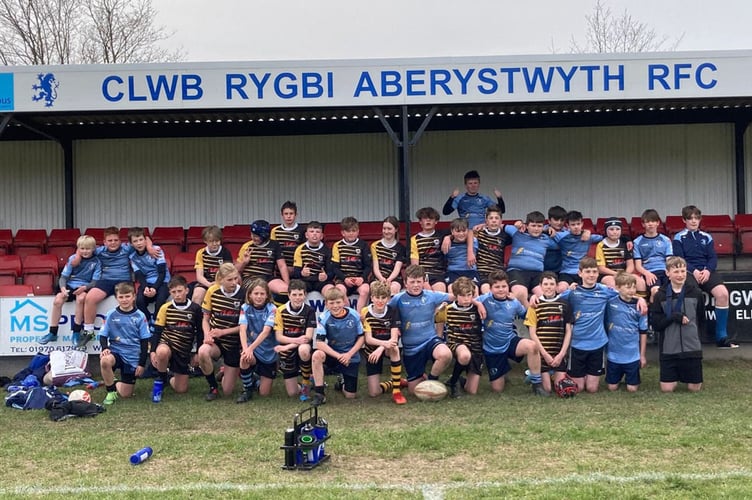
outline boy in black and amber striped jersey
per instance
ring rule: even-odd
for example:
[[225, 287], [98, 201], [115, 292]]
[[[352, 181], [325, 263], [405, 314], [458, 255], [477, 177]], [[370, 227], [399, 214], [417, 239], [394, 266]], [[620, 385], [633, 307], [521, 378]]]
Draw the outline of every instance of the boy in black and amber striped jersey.
[[486, 209], [486, 214], [485, 225], [474, 232], [477, 242], [476, 261], [476, 265], [481, 284], [481, 293], [486, 293], [491, 290], [488, 281], [488, 277], [491, 272], [505, 269], [504, 260], [505, 247], [511, 244], [512, 238], [503, 230], [502, 217], [502, 212], [498, 205], [492, 205]]
[[561, 299], [556, 293], [557, 275], [551, 271], [544, 271], [541, 276], [540, 285], [543, 293], [536, 305], [528, 308], [524, 323], [528, 327], [531, 340], [537, 343], [541, 358], [542, 387], [550, 393], [552, 386], [552, 381], [548, 373], [552, 370], [554, 371], [553, 384], [566, 377], [567, 363], [566, 357], [571, 338], [573, 319], [569, 302]]
[[444, 254], [441, 249], [441, 244], [449, 232], [435, 229], [440, 217], [437, 210], [431, 207], [423, 207], [416, 212], [416, 218], [420, 221], [421, 231], [412, 237], [410, 241], [410, 260], [412, 265], [421, 265], [427, 274], [426, 287], [439, 292], [446, 292], [447, 288], [444, 282], [446, 271], [446, 262]]
[[359, 223], [354, 217], [344, 217], [341, 222], [341, 229], [342, 239], [333, 244], [331, 258], [333, 271], [334, 269], [336, 287], [342, 291], [346, 297], [354, 293], [358, 293], [357, 311], [361, 310], [368, 302], [370, 288], [367, 280], [372, 270], [372, 262], [369, 245], [359, 238]]
[[307, 224], [306, 235], [306, 242], [298, 246], [294, 255], [292, 278], [300, 279], [306, 284], [306, 292], [317, 291], [323, 294], [334, 286], [332, 281], [334, 276], [331, 266], [331, 251], [323, 242], [323, 225], [317, 221], [312, 221]]
[[296, 221], [298, 211], [296, 203], [288, 200], [281, 206], [281, 215], [282, 223], [278, 226], [272, 228], [270, 239], [279, 243], [282, 253], [282, 255], [289, 270], [293, 269], [293, 264], [294, 254], [297, 247], [306, 241], [305, 230], [307, 229]]

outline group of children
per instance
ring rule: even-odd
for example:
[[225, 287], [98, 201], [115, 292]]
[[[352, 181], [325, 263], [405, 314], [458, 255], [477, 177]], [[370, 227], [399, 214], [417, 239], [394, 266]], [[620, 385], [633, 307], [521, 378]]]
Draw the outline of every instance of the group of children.
[[[107, 390], [105, 405], [130, 395], [149, 358], [156, 372], [151, 399], [158, 403], [168, 383], [177, 393], [186, 392], [192, 365], [197, 365], [208, 383], [207, 402], [233, 392], [238, 377], [244, 386], [236, 402], [248, 402], [255, 392], [268, 396], [279, 370], [288, 395], [317, 405], [326, 402], [325, 373], [338, 373], [334, 388], [348, 398], [356, 396], [361, 355], [365, 358], [368, 393], [374, 397], [387, 392], [396, 404], [406, 404], [402, 389], [412, 392], [423, 379], [436, 380], [455, 362], [446, 383], [453, 397], [477, 392], [484, 366], [494, 392], [503, 392], [510, 359], [520, 363], [525, 356], [533, 394], [547, 396], [565, 377], [575, 382], [580, 391], [596, 392], [604, 372], [609, 390], [616, 390], [624, 379], [628, 391], [638, 390], [641, 369], [644, 365], [648, 324], [659, 334], [661, 390], [672, 391], [679, 381], [698, 391], [702, 383], [700, 328], [705, 316], [701, 288], [714, 296], [716, 309], [716, 337], [719, 348], [733, 348], [726, 332], [728, 292], [715, 271], [716, 261], [711, 235], [699, 230], [700, 210], [690, 205], [681, 211], [687, 227], [672, 240], [657, 232], [660, 219], [654, 209], [643, 212], [644, 233], [631, 243], [622, 238], [619, 218], [605, 223], [605, 238], [583, 230], [583, 214], [552, 206], [547, 218], [539, 211], [512, 225], [502, 224], [503, 200], [497, 190], [495, 201], [478, 193], [479, 177], [473, 170], [466, 175], [467, 194], [453, 193], [443, 211], [459, 209], [460, 217], [452, 221], [448, 235], [436, 228], [440, 214], [430, 206], [417, 211], [421, 230], [409, 240], [409, 253], [398, 237], [399, 222], [392, 216], [383, 220], [383, 238], [368, 245], [359, 238], [358, 221], [348, 216], [341, 221], [342, 238], [330, 248], [323, 242], [323, 225], [313, 220], [304, 228], [297, 223], [297, 206], [288, 200], [281, 208], [282, 224], [272, 229], [266, 220], [251, 223], [251, 238], [234, 258], [222, 244], [221, 229], [209, 225], [202, 234], [206, 246], [196, 253], [195, 279], [169, 275], [162, 252], [136, 227], [129, 231], [129, 243], [120, 243], [117, 227], [105, 230], [105, 246], [96, 247], [93, 238], [83, 235], [63, 271], [45, 343], [56, 340], [62, 303], [76, 300], [73, 340], [81, 348], [92, 338], [96, 304], [113, 292], [119, 305], [107, 314], [100, 333], [102, 374]], [[305, 299], [311, 290], [323, 293], [326, 310], [318, 316]], [[521, 319], [529, 329], [529, 338], [519, 337], [515, 323]], [[389, 379], [381, 381], [384, 358], [390, 362]], [[357, 308], [348, 307], [348, 296], [357, 295]], [[511, 255], [505, 269], [505, 247], [511, 246]], [[221, 357], [224, 367], [215, 374], [215, 364]], [[152, 317], [147, 305], [154, 302], [156, 314]], [[132, 271], [139, 286], [137, 292], [131, 281]], [[587, 257], [594, 243], [596, 258]], [[114, 370], [121, 370], [120, 380], [115, 382]]]

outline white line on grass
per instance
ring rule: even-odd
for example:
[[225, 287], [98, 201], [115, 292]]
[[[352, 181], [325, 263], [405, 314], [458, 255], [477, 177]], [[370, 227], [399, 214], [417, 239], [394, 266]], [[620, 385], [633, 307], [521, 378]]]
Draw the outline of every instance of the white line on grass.
[[[377, 489], [419, 492], [428, 500], [441, 500], [448, 490], [460, 489], [495, 488], [524, 485], [537, 486], [564, 484], [571, 482], [584, 483], [625, 483], [674, 479], [689, 481], [702, 481], [738, 478], [752, 478], [752, 471], [743, 469], [730, 472], [686, 474], [680, 473], [643, 473], [627, 476], [619, 476], [599, 473], [587, 474], [575, 474], [553, 478], [535, 479], [514, 479], [506, 481], [433, 483], [434, 484], [390, 484], [368, 483], [339, 483], [319, 482], [317, 486], [323, 488], [331, 488], [355, 491]], [[32, 494], [40, 495], [47, 494], [126, 493], [155, 493], [205, 491], [260, 491], [280, 489], [306, 489], [310, 486], [302, 486], [292, 483], [247, 484], [231, 483], [190, 483], [172, 486], [122, 485], [73, 487], [69, 486], [44, 487], [24, 486], [0, 488], [0, 496]]]

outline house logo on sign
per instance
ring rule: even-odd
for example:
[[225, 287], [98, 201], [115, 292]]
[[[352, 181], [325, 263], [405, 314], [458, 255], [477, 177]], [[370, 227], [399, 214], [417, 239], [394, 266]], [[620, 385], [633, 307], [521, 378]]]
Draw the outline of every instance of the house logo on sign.
[[45, 332], [48, 328], [48, 310], [30, 299], [17, 300], [14, 307], [10, 311], [10, 333], [21, 332]]

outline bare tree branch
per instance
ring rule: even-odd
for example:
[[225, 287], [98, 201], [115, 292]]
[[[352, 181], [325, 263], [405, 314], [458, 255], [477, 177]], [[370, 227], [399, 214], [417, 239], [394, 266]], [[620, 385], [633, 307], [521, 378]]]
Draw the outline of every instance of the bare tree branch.
[[665, 51], [671, 51], [676, 50], [684, 35], [671, 42], [668, 36], [658, 35], [654, 29], [645, 23], [633, 18], [626, 9], [621, 15], [615, 16], [603, 0], [598, 0], [594, 6], [592, 14], [585, 16], [585, 41], [581, 44], [573, 35], [570, 40], [570, 51], [574, 53], [619, 53]]

